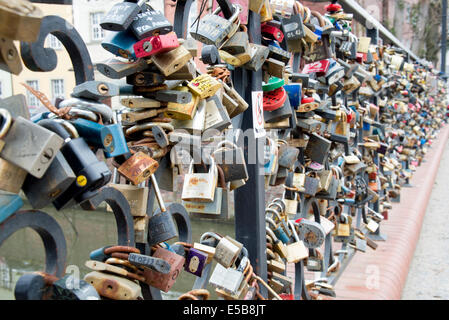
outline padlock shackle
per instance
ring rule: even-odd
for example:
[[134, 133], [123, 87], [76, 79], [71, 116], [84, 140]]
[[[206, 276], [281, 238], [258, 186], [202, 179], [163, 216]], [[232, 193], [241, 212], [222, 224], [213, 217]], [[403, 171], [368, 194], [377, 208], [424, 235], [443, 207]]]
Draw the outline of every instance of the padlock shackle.
[[59, 109], [70, 107], [75, 107], [84, 110], [92, 111], [101, 115], [104, 122], [109, 123], [113, 120], [113, 112], [111, 108], [105, 104], [85, 99], [77, 98], [71, 98], [63, 101], [59, 104]]
[[67, 142], [71, 140], [71, 137], [69, 133], [63, 125], [63, 124], [54, 120], [46, 119], [39, 121], [38, 124], [39, 125], [57, 134]]
[[219, 241], [224, 237], [221, 237], [217, 234], [213, 232], [207, 232], [203, 234], [200, 238], [200, 243], [202, 243], [206, 238], [211, 237]]
[[6, 109], [0, 108], [0, 116], [2, 119], [0, 122], [1, 127], [0, 132], [0, 139], [4, 138], [9, 130], [12, 124], [12, 117], [10, 112]]
[[69, 116], [76, 118], [83, 118], [90, 121], [94, 122], [98, 122], [99, 119], [97, 114], [92, 111], [80, 109], [81, 108], [72, 107], [68, 113]]
[[154, 174], [150, 174], [152, 175], [150, 176], [153, 189], [155, 193], [161, 212], [163, 213], [167, 211], [166, 207], [164, 202], [158, 185], [157, 180]]
[[288, 221], [288, 226], [289, 226], [291, 230], [293, 235], [296, 242], [300, 242], [299, 236], [296, 229], [294, 222], [295, 221], [289, 220]]
[[55, 121], [62, 124], [64, 128], [68, 131], [72, 139], [76, 139], [80, 137], [80, 136], [76, 128], [71, 122], [61, 119], [54, 119], [54, 121]]

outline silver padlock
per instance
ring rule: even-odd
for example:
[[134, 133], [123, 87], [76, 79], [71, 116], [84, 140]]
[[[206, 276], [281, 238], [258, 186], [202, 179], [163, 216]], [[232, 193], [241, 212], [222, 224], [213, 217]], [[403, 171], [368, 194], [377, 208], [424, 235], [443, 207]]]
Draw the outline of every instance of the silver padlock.
[[64, 140], [56, 134], [22, 117], [17, 117], [13, 122], [8, 132], [3, 139], [5, 143], [4, 149], [0, 152], [0, 157], [9, 162], [23, 169], [32, 175], [37, 178], [42, 178], [56, 156], [57, 153], [62, 147]]

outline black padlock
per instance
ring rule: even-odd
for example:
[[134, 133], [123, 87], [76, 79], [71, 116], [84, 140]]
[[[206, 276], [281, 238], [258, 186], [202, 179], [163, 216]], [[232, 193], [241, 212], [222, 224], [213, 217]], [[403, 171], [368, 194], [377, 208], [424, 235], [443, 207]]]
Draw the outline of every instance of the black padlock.
[[89, 199], [95, 196], [100, 188], [107, 184], [110, 180], [112, 175], [105, 162], [99, 161], [83, 138], [72, 139], [62, 124], [55, 121], [46, 119], [39, 122], [40, 125], [56, 133], [64, 139], [65, 143], [61, 149], [61, 152], [69, 163], [77, 178], [68, 189], [59, 196], [53, 203], [56, 209], [60, 210]]
[[311, 159], [311, 160], [320, 164], [324, 164], [327, 158], [332, 142], [325, 138], [314, 133], [310, 135], [310, 139], [306, 149], [305, 150], [305, 155]]
[[103, 29], [113, 31], [125, 31], [132, 24], [138, 13], [142, 11], [142, 6], [145, 4], [146, 0], [140, 0], [137, 4], [136, 1], [123, 1], [125, 2], [115, 4], [103, 19], [100, 25]]
[[151, 7], [147, 6], [147, 10], [138, 13], [133, 22], [130, 29], [139, 40], [154, 36], [167, 34], [173, 30], [173, 26], [167, 19], [161, 11], [153, 10]]
[[285, 101], [284, 105], [280, 108], [276, 110], [272, 111], [264, 111], [264, 118], [266, 123], [273, 123], [286, 119], [291, 118], [293, 114], [293, 111], [288, 98]]

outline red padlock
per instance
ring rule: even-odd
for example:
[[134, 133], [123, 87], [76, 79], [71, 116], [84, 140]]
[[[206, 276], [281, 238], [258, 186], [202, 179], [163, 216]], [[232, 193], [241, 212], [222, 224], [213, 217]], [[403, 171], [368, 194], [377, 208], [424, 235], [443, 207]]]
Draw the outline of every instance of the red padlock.
[[330, 61], [326, 59], [324, 60], [323, 60], [308, 64], [305, 65], [303, 70], [302, 73], [306, 74], [317, 73], [321, 73], [326, 74], [328, 70], [330, 65]]
[[266, 92], [264, 92], [263, 97], [263, 107], [264, 111], [273, 111], [278, 109], [282, 107], [284, 104], [287, 98], [287, 94], [284, 88], [280, 87], [278, 89]]
[[261, 26], [261, 35], [269, 39], [278, 41], [280, 43], [283, 41], [284, 37], [282, 30], [272, 25], [266, 24], [268, 23], [263, 23]]
[[357, 63], [362, 64], [364, 62], [366, 62], [367, 58], [367, 54], [365, 53], [360, 53], [360, 52], [356, 54], [356, 59]]
[[177, 36], [175, 32], [171, 32], [164, 35], [155, 36], [144, 39], [134, 44], [134, 50], [137, 58], [143, 58], [161, 53], [167, 52], [177, 48], [181, 44], [179, 44]]
[[334, 13], [339, 11], [343, 9], [342, 8], [341, 5], [334, 3], [330, 4], [325, 6], [325, 10], [330, 13]]

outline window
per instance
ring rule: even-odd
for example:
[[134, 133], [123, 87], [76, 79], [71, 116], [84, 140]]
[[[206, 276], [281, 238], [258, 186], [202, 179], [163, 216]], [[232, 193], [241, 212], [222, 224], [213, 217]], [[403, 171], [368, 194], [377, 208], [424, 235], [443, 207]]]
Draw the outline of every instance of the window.
[[54, 35], [50, 34], [49, 35], [47, 38], [47, 43], [48, 47], [56, 50], [61, 49], [62, 49], [62, 44]]
[[53, 102], [58, 98], [64, 98], [64, 80], [62, 79], [57, 79], [55, 80], [51, 80], [51, 84], [52, 96]]
[[[37, 97], [34, 96], [31, 92], [27, 90], [27, 97], [29, 108], [32, 109], [36, 110], [37, 109], [41, 106], [40, 102]], [[39, 82], [36, 80], [32, 80], [30, 81], [26, 81], [26, 84], [31, 87], [35, 90], [39, 91]]]
[[101, 27], [100, 24], [103, 18], [104, 14], [105, 13], [99, 12], [95, 13], [91, 13], [91, 20], [92, 36], [92, 40], [96, 41], [101, 40], [103, 40], [104, 36], [104, 31]]

